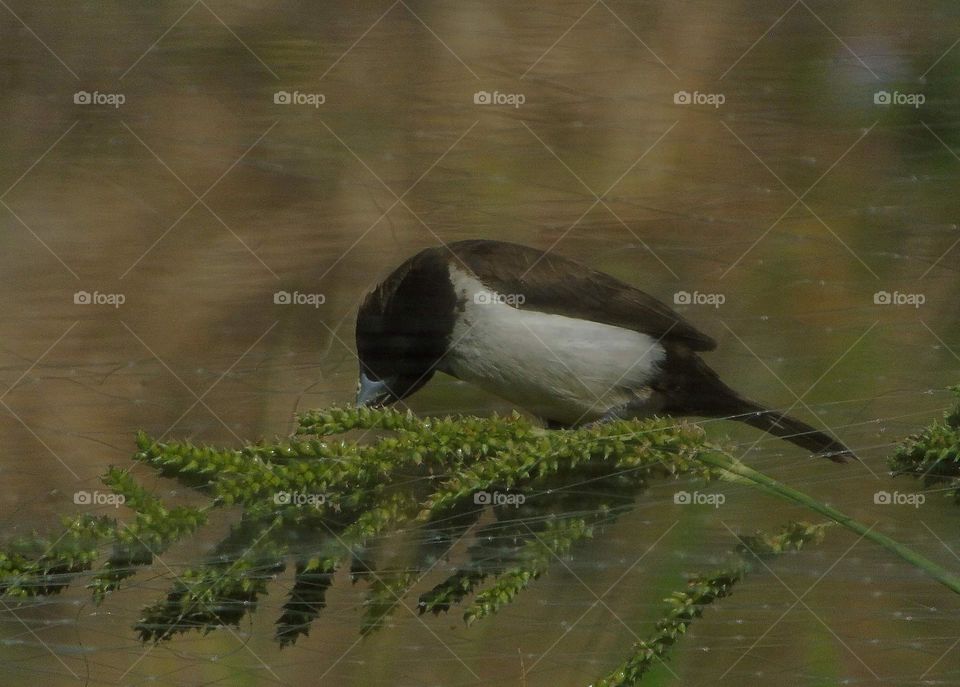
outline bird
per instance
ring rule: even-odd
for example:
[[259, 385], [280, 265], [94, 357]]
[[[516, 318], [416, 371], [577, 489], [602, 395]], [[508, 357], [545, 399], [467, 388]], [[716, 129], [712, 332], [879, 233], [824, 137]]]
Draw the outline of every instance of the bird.
[[541, 418], [548, 429], [574, 428], [595, 423], [655, 416], [690, 416], [738, 420], [806, 449], [810, 454], [840, 462], [856, 456], [841, 441], [793, 417], [746, 399], [722, 381], [699, 355], [716, 349], [716, 342], [662, 302], [635, 287], [571, 259], [525, 245], [489, 239], [468, 239], [422, 250], [403, 262], [365, 296], [358, 311], [355, 333], [359, 368], [356, 406], [383, 407], [397, 402], [420, 390], [438, 371], [475, 385]]

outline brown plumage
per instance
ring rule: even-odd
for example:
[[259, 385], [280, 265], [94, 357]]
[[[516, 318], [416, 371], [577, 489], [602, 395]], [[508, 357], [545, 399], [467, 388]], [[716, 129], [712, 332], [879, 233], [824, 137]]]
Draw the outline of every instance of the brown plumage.
[[[404, 398], [423, 386], [439, 370], [472, 382], [525, 407], [555, 427], [622, 417], [636, 417], [658, 413], [737, 419], [813, 452], [839, 462], [854, 454], [841, 442], [801, 421], [747, 400], [728, 387], [697, 354], [715, 349], [717, 343], [659, 300], [609, 275], [563, 257], [518, 244], [486, 240], [466, 240], [422, 251], [402, 264], [367, 296], [358, 313], [357, 344], [361, 367], [360, 403], [383, 404]], [[491, 302], [491, 296], [522, 295], [510, 303]]]

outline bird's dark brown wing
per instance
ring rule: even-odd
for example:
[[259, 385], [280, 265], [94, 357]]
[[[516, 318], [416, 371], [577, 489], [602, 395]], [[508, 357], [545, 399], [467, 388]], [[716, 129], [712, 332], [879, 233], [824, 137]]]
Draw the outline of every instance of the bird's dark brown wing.
[[524, 299], [518, 307], [597, 322], [630, 329], [664, 341], [681, 342], [694, 351], [712, 350], [717, 345], [712, 338], [702, 333], [663, 303], [643, 292], [610, 276], [563, 257], [522, 245], [490, 240], [468, 240], [450, 244], [449, 248], [457, 257], [449, 256], [452, 265], [457, 266], [459, 262], [466, 264], [482, 283], [501, 294], [522, 294]]

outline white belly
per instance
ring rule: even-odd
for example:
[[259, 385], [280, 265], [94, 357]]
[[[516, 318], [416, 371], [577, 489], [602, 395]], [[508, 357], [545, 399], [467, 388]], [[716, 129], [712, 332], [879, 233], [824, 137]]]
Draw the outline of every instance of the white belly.
[[[572, 424], [598, 419], [612, 409], [645, 398], [648, 384], [655, 376], [665, 356], [664, 348], [648, 335], [619, 327], [557, 315], [518, 309], [502, 302], [474, 278], [464, 273], [454, 273], [454, 284], [459, 296], [465, 298], [465, 309], [452, 332], [450, 349], [441, 366], [442, 370], [525, 408], [539, 417]], [[482, 293], [483, 304], [475, 302], [476, 293]], [[649, 411], [657, 410], [651, 403]]]

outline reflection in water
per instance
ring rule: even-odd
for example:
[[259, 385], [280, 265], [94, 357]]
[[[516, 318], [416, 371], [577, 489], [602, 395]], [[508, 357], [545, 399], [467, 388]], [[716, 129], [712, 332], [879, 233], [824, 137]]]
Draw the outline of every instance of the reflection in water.
[[[88, 584], [100, 604], [140, 568], [161, 561], [160, 554], [205, 523], [207, 510], [229, 504], [243, 507], [242, 518], [200, 563], [182, 570], [165, 598], [146, 607], [134, 627], [142, 641], [160, 642], [185, 633], [235, 627], [254, 611], [292, 559], [297, 563], [293, 582], [276, 621], [274, 641], [289, 648], [308, 632], [327, 604], [327, 596], [342, 568], [366, 589], [361, 635], [382, 629], [400, 608], [413, 612], [404, 597], [443, 562], [440, 579], [419, 595], [418, 612], [438, 615], [464, 603], [466, 625], [501, 611], [557, 563], [571, 571], [566, 562], [595, 531], [602, 533], [629, 511], [652, 478], [733, 478], [737, 463], [720, 448], [707, 442], [701, 429], [669, 419], [613, 422], [574, 430], [547, 431], [516, 415], [509, 418], [424, 420], [403, 411], [361, 409], [308, 412], [299, 419], [298, 440], [233, 449], [154, 441], [141, 433], [137, 458], [213, 499], [204, 507], [167, 506], [124, 471], [112, 469], [105, 478], [112, 498], [137, 512], [132, 524], [102, 518], [74, 520], [56, 541], [30, 547], [18, 545], [2, 556], [5, 572], [0, 591], [11, 596], [31, 597], [58, 593], [95, 565], [98, 548], [112, 540], [113, 553]], [[638, 639], [632, 652], [600, 683], [609, 687], [631, 685], [666, 656], [708, 605], [729, 595], [757, 560], [797, 550], [809, 542], [821, 540], [825, 525], [789, 522], [775, 535], [736, 536], [743, 560], [691, 577], [684, 590], [673, 592], [650, 638]], [[915, 440], [912, 453], [922, 456], [946, 444], [955, 459], [957, 406], [947, 417], [948, 425]], [[723, 505], [723, 493], [676, 492], [674, 503]], [[357, 442], [337, 441], [337, 435], [361, 431]], [[910, 554], [901, 555], [930, 573], [933, 567]], [[937, 578], [960, 594], [960, 579]], [[404, 545], [390, 547], [390, 536], [399, 533]], [[871, 528], [854, 526], [865, 537]], [[712, 454], [727, 462], [714, 464]], [[748, 473], [736, 473], [747, 484]]]
[[[521, 418], [422, 420], [400, 411], [366, 409], [309, 413], [300, 417], [300, 433], [317, 437], [236, 450], [154, 441], [141, 434], [137, 458], [212, 498], [207, 507], [166, 506], [125, 472], [115, 469], [104, 478], [116, 498], [137, 513], [134, 523], [76, 521], [67, 527], [72, 543], [66, 548], [54, 541], [43, 556], [45, 569], [30, 568], [29, 560], [14, 559], [25, 572], [4, 582], [5, 593], [29, 596], [60, 591], [72, 581], [55, 561], [81, 559], [77, 572], [93, 568], [102, 541], [113, 541], [113, 554], [88, 585], [101, 603], [141, 566], [153, 564], [176, 541], [194, 533], [210, 508], [231, 504], [243, 507], [243, 517], [200, 563], [181, 571], [164, 599], [145, 608], [135, 627], [142, 640], [164, 641], [179, 633], [239, 625], [269, 591], [273, 580], [285, 571], [288, 557], [296, 561], [294, 581], [276, 623], [275, 640], [283, 646], [294, 644], [320, 614], [337, 571], [348, 562], [351, 581], [366, 582], [362, 634], [380, 629], [391, 614], [407, 604], [403, 598], [463, 541], [467, 547], [460, 561], [419, 597], [418, 610], [436, 614], [468, 601], [464, 616], [468, 624], [501, 610], [552, 566], [568, 557], [576, 546], [629, 511], [652, 477], [714, 474], [697, 457], [708, 449], [701, 430], [666, 419], [637, 424], [616, 422], [579, 430], [547, 431]], [[337, 442], [337, 435], [355, 431], [380, 435], [374, 442]], [[404, 546], [390, 548], [388, 535], [406, 531]], [[62, 580], [57, 588], [47, 581], [52, 575]]]
[[[132, 431], [234, 447], [291, 431], [291, 411], [351, 400], [357, 373], [351, 330], [361, 295], [400, 259], [425, 247], [467, 238], [496, 238], [552, 250], [612, 274], [669, 303], [679, 291], [724, 295], [722, 306], [682, 305], [683, 315], [721, 343], [709, 363], [749, 396], [833, 432], [865, 460], [836, 472], [732, 422], [704, 422], [707, 432], [736, 444], [745, 461], [952, 565], [960, 547], [953, 504], [933, 497], [920, 509], [876, 505], [877, 490], [895, 491], [884, 462], [897, 441], [937, 415], [951, 402], [939, 389], [960, 379], [960, 304], [957, 300], [958, 77], [955, 4], [698, 2], [423, 3], [169, 2], [62, 5], [9, 0], [2, 13], [0, 175], [0, 519], [5, 537], [58, 532], [60, 516], [115, 516], [113, 506], [74, 502], [77, 491], [94, 492], [107, 465], [128, 465]], [[672, 494], [690, 484], [657, 481], [600, 536], [489, 620], [469, 628], [425, 614], [396, 633], [380, 632], [353, 646], [362, 585], [326, 588], [324, 619], [281, 654], [272, 638], [287, 589], [299, 588], [292, 563], [233, 632], [185, 633], [146, 652], [128, 628], [222, 540], [241, 515], [227, 508], [210, 511], [208, 525], [139, 569], [99, 608], [83, 588], [25, 601], [0, 616], [0, 657], [11, 680], [55, 685], [168, 683], [477, 684], [565, 685], [586, 685], [622, 658], [684, 571], [709, 569], [730, 545], [730, 529], [772, 528], [795, 514], [772, 509], [769, 500], [730, 484], [722, 508], [676, 506]], [[669, 664], [650, 673], [651, 684], [770, 683], [833, 685], [843, 680], [956, 681], [957, 605], [887, 555], [845, 536], [830, 537], [817, 549], [780, 561], [699, 622]], [[440, 375], [410, 402], [418, 415], [510, 413], [510, 405]], [[190, 507], [192, 497], [139, 467], [133, 474], [170, 503]], [[116, 577], [144, 556], [129, 544], [97, 551], [97, 563], [114, 557]], [[921, 107], [874, 104], [878, 91], [925, 94]], [[320, 107], [276, 104], [276, 91], [325, 94]], [[80, 91], [124, 94], [119, 108], [73, 103]], [[522, 106], [475, 104], [477, 91], [524, 95]], [[277, 291], [326, 295], [322, 306], [277, 304]], [[125, 295], [121, 307], [74, 303], [76, 292]], [[678, 91], [725, 95], [721, 106], [674, 103]], [[874, 302], [882, 291], [925, 296], [919, 308]], [[594, 600], [617, 581], [609, 596], [619, 621]], [[399, 555], [414, 539], [383, 542]], [[423, 661], [428, 646], [443, 656]]]

